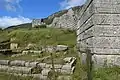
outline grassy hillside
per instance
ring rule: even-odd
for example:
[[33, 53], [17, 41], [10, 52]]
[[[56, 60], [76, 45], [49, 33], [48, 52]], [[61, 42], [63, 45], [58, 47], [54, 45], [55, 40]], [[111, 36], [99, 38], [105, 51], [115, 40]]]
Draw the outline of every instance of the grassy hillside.
[[28, 44], [29, 43], [33, 43], [41, 45], [52, 45], [63, 44], [71, 46], [74, 46], [76, 42], [76, 33], [73, 31], [62, 29], [45, 28], [42, 28], [38, 29], [30, 29], [32, 30], [26, 29], [18, 29], [13, 31], [8, 34], [8, 35], [10, 38], [15, 37], [18, 39], [16, 41], [22, 45]]
[[22, 27], [22, 29], [31, 28], [32, 26], [32, 24], [30, 23], [24, 23], [26, 24], [22, 24], [14, 26], [10, 26], [4, 29], [5, 30], [9, 30], [9, 31], [17, 29], [21, 29]]

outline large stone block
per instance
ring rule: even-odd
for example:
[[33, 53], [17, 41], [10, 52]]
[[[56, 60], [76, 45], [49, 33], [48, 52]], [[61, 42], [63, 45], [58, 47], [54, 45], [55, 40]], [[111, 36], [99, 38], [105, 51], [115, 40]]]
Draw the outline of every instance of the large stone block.
[[86, 30], [80, 34], [80, 40], [84, 40], [93, 36], [93, 28], [88, 28], [90, 29]]
[[102, 37], [119, 37], [120, 35], [120, 26], [116, 25], [117, 26], [111, 25], [95, 25], [93, 29], [93, 33], [95, 33], [93, 35], [97, 37], [99, 36]]
[[9, 65], [10, 61], [11, 60], [0, 60], [0, 65]]
[[96, 54], [92, 56], [93, 66], [96, 68], [110, 66], [120, 66], [120, 55], [96, 55]]
[[119, 0], [93, 0], [93, 3], [96, 4], [103, 4], [101, 3], [110, 4], [119, 4], [120, 2]]
[[79, 25], [80, 27], [93, 15], [94, 11], [93, 12], [94, 8], [93, 10], [94, 7], [92, 3], [90, 5], [81, 16], [79, 21]]
[[93, 47], [98, 48], [111, 49], [120, 49], [120, 37], [94, 37], [92, 38], [93, 40]]
[[27, 74], [31, 74], [32, 73], [32, 69], [34, 68], [23, 67], [19, 67], [13, 66], [8, 68], [8, 72], [15, 73], [20, 73]]
[[111, 25], [120, 25], [120, 14], [94, 14], [93, 19], [93, 21], [95, 25], [97, 24], [104, 25], [108, 25], [106, 24]]
[[111, 49], [99, 48], [90, 48], [91, 52], [91, 53], [102, 54], [120, 54], [120, 49]]
[[81, 56], [80, 57], [82, 65], [86, 65], [87, 63], [86, 59], [87, 61], [87, 54], [85, 53], [81, 53]]
[[41, 63], [37, 64], [37, 66], [43, 68], [41, 69], [45, 68], [46, 64], [47, 63]]
[[15, 61], [11, 61], [10, 64], [12, 66], [25, 66], [25, 62], [27, 61], [17, 60], [13, 60]]
[[119, 4], [115, 4], [101, 3], [96, 3], [98, 4], [94, 4], [96, 8], [95, 9], [95, 13], [118, 13], [119, 15], [120, 11], [120, 5]]
[[79, 22], [78, 24], [76, 25], [80, 27], [77, 29], [77, 35], [78, 35], [88, 29], [91, 28], [92, 24], [93, 26], [93, 22], [92, 18], [89, 18], [81, 27]]

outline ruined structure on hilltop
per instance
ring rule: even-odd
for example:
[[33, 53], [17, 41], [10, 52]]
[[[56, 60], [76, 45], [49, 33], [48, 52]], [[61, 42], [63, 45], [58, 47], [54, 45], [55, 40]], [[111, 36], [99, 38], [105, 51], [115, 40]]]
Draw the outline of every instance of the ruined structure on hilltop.
[[43, 21], [43, 19], [33, 19], [32, 22], [32, 26], [33, 28], [40, 25], [44, 24]]
[[46, 18], [42, 19], [33, 19], [32, 23], [32, 27], [34, 27], [38, 25], [45, 24], [48, 26], [46, 27], [60, 28], [64, 28], [69, 29], [76, 30], [77, 26], [77, 24], [79, 16], [82, 6], [78, 6], [71, 8], [67, 10], [63, 10], [55, 13], [51, 15]]

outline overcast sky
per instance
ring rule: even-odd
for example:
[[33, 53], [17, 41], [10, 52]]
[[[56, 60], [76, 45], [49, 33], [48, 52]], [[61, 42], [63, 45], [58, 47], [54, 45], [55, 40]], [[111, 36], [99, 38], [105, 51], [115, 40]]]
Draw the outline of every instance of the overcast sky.
[[16, 25], [26, 23], [32, 22], [30, 21], [34, 18], [43, 18], [49, 16], [51, 14], [63, 9], [68, 9], [68, 8], [84, 4], [86, 0], [0, 0], [0, 27], [7, 27], [12, 25]]

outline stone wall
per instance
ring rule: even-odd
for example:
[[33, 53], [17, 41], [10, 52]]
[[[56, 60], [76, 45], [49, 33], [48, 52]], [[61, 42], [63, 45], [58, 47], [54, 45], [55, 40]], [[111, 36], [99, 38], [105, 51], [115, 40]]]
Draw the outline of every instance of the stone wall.
[[32, 26], [33, 28], [40, 25], [44, 24], [43, 21], [43, 19], [33, 19], [32, 22]]
[[[78, 23], [77, 34], [77, 38], [78, 48], [80, 52], [86, 52], [86, 49], [88, 49], [92, 52], [88, 53], [91, 54], [91, 58], [93, 63], [93, 66], [99, 67], [103, 66], [102, 67], [106, 64], [108, 66], [112, 65], [116, 65], [120, 66], [120, 32], [120, 4], [119, 6], [120, 0], [88, 0], [84, 6], [83, 7], [81, 11], [79, 16], [80, 16]], [[88, 54], [84, 53], [79, 54], [81, 55], [82, 62], [87, 62], [85, 58], [89, 57], [88, 56]]]
[[68, 10], [68, 12], [59, 17], [55, 17], [53, 20], [53, 22], [49, 25], [50, 27], [61, 28], [75, 29], [76, 29], [77, 22], [78, 20], [76, 16], [76, 15], [72, 9], [72, 8]]

